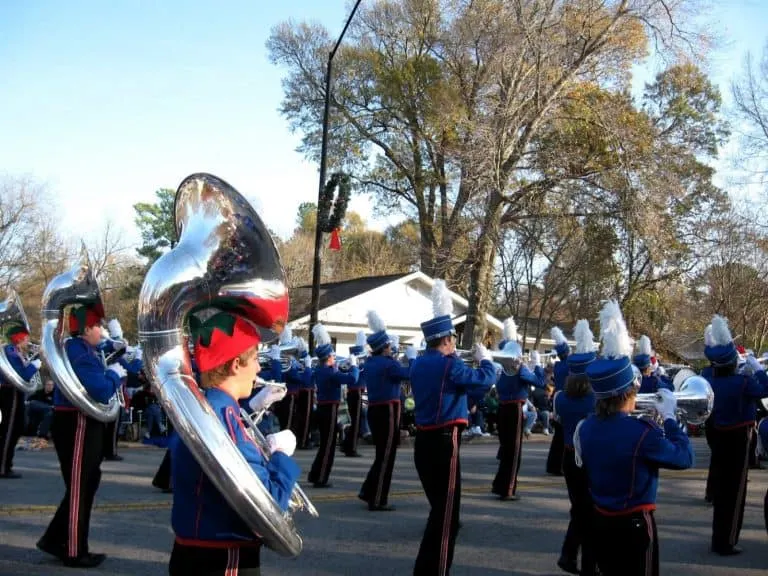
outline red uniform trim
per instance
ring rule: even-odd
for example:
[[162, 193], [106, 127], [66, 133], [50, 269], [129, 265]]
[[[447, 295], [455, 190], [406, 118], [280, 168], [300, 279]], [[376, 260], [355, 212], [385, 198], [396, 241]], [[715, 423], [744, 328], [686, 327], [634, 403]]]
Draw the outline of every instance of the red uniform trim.
[[203, 540], [182, 538], [176, 535], [175, 541], [181, 545], [194, 547], [219, 549], [226, 548], [255, 547], [259, 547], [262, 545], [260, 541], [220, 540]]
[[619, 511], [614, 511], [603, 509], [595, 505], [594, 507], [595, 511], [604, 516], [612, 517], [619, 516], [623, 516], [633, 514], [637, 512], [643, 512], [652, 511], [656, 509], [656, 504], [643, 504], [637, 506]]
[[369, 407], [374, 406], [387, 405], [391, 404], [395, 404], [399, 405], [401, 400], [397, 399], [393, 399], [391, 400], [372, 402], [369, 401], [368, 404]]
[[508, 400], [500, 401], [499, 403], [500, 405], [517, 404], [523, 404], [527, 402], [527, 399], [521, 399], [519, 400]]
[[468, 419], [456, 419], [442, 423], [424, 426], [416, 426], [417, 430], [427, 431], [440, 429], [443, 428], [447, 428], [462, 424], [464, 425], [468, 425]]
[[73, 407], [61, 406], [57, 406], [53, 408], [55, 411], [66, 412], [78, 411], [78, 408]]
[[743, 422], [732, 425], [726, 426], [714, 426], [714, 429], [717, 430], [727, 431], [734, 430], [741, 428], [750, 427], [754, 426], [755, 420], [751, 420], [749, 421]]

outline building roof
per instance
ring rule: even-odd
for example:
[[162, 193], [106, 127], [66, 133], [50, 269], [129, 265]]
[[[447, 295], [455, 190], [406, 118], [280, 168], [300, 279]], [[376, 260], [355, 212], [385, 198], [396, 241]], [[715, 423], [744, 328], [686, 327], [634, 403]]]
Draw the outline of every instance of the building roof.
[[[340, 282], [325, 283], [320, 285], [319, 296], [319, 310], [325, 309], [345, 300], [349, 299], [409, 275], [411, 273], [403, 273], [390, 275], [363, 277]], [[311, 299], [312, 285], [307, 285], [290, 289], [289, 294], [291, 307], [289, 317], [290, 323], [311, 313]]]

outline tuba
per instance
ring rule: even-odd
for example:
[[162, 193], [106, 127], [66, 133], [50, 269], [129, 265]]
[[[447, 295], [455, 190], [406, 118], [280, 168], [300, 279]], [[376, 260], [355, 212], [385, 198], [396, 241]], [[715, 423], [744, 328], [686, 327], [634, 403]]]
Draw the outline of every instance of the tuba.
[[262, 341], [270, 341], [282, 330], [288, 315], [288, 290], [278, 251], [266, 226], [250, 204], [229, 184], [209, 174], [194, 174], [183, 180], [176, 193], [174, 208], [177, 245], [154, 263], [145, 278], [138, 301], [138, 329], [147, 373], [166, 413], [180, 436], [208, 477], [252, 531], [260, 536], [269, 547], [284, 556], [296, 556], [301, 552], [302, 542], [289, 513], [284, 513], [252, 470], [209, 405], [194, 379], [184, 327], [198, 313], [214, 308], [231, 311], [249, 320], [262, 331]]
[[[22, 392], [27, 393], [32, 393], [41, 387], [42, 382], [39, 371], [27, 382], [18, 374], [11, 364], [6, 354], [5, 346], [0, 346], [0, 372], [5, 380], [13, 385]], [[27, 332], [30, 333], [30, 327], [20, 299], [15, 291], [11, 290], [10, 294], [6, 300], [0, 304], [0, 327], [10, 324], [19, 324], [23, 325]], [[36, 354], [36, 346], [30, 344], [31, 349], [25, 361], [30, 361]]]
[[87, 251], [83, 245], [80, 261], [68, 271], [56, 277], [49, 283], [44, 292], [41, 306], [42, 326], [42, 341], [40, 347], [41, 354], [56, 384], [68, 400], [88, 416], [105, 423], [114, 421], [118, 418], [121, 406], [120, 399], [120, 390], [105, 404], [92, 399], [74, 371], [64, 348], [67, 338], [63, 334], [63, 325], [64, 310], [67, 306], [92, 304], [103, 310], [103, 304], [98, 283], [94, 277]]
[[[714, 399], [714, 393], [708, 381], [695, 373], [684, 380], [674, 392], [677, 402], [678, 417], [683, 424], [701, 425], [705, 423], [712, 411]], [[653, 415], [655, 411], [655, 402], [658, 394], [652, 393], [637, 394], [635, 414], [644, 415]]]

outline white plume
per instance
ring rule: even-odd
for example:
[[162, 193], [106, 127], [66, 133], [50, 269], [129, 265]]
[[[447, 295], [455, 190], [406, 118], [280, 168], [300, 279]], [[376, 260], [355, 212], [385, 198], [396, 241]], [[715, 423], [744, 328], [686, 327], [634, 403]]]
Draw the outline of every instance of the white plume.
[[648, 336], [642, 335], [639, 340], [637, 348], [639, 355], [645, 355], [652, 356], [652, 351], [651, 342]]
[[732, 342], [732, 336], [728, 326], [728, 322], [726, 318], [718, 315], [714, 315], [711, 325], [712, 329], [711, 334], [712, 345], [717, 346], [726, 345]]
[[712, 325], [710, 324], [705, 328], [704, 335], [704, 342], [705, 346], [709, 347], [713, 345], [712, 334]]
[[293, 337], [292, 330], [290, 325], [286, 324], [280, 336], [279, 343], [281, 345], [293, 345]]
[[518, 337], [517, 330], [517, 326], [515, 322], [513, 317], [508, 317], [504, 322], [503, 329], [504, 339], [507, 341], [517, 341]]
[[594, 336], [590, 328], [589, 323], [586, 319], [581, 319], [577, 321], [574, 331], [574, 338], [576, 342], [575, 350], [577, 354], [583, 354], [593, 352], [595, 348], [594, 343]]
[[613, 358], [618, 358], [632, 355], [632, 343], [618, 303], [614, 300], [609, 300], [604, 306], [599, 315], [600, 321], [600, 334], [603, 346], [602, 353], [604, 357]]
[[373, 333], [387, 330], [386, 329], [386, 326], [382, 318], [378, 314], [375, 310], [369, 310], [367, 313], [367, 319], [369, 328]]
[[394, 349], [399, 348], [399, 335], [391, 335], [390, 338], [391, 343], [390, 344], [391, 348]]
[[318, 323], [312, 329], [313, 334], [315, 339], [315, 343], [319, 346], [329, 344], [332, 342], [329, 334], [326, 328], [322, 324]]
[[559, 327], [556, 326], [551, 329], [551, 337], [554, 341], [556, 345], [561, 345], [559, 344], [567, 343], [567, 339], [562, 331]]
[[356, 345], [360, 347], [365, 348], [367, 341], [365, 331], [361, 330], [357, 332], [356, 337]]
[[443, 316], [445, 315], [452, 316], [453, 312], [453, 302], [444, 280], [439, 279], [434, 281], [432, 289], [431, 296], [434, 317]]

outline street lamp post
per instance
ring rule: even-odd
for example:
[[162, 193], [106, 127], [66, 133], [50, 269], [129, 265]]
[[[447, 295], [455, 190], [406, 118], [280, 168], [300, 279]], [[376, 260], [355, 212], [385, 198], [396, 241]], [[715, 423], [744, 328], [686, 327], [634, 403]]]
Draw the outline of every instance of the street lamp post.
[[[341, 33], [328, 58], [325, 80], [325, 93], [321, 151], [318, 199], [318, 211], [326, 179], [327, 149], [332, 66], [335, 54], [356, 12], [361, 0], [357, 0], [347, 20]], [[319, 212], [316, 221], [316, 229], [314, 249], [313, 278], [312, 284], [311, 305], [309, 332], [309, 343], [310, 353], [314, 351], [314, 337], [311, 329], [318, 323], [319, 301], [319, 293], [321, 278], [321, 249], [323, 232], [320, 227]]]

